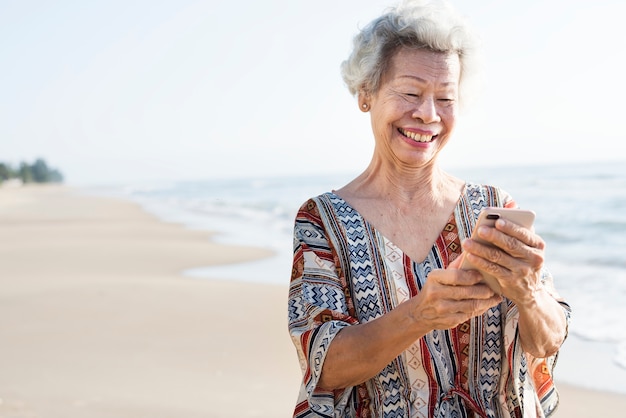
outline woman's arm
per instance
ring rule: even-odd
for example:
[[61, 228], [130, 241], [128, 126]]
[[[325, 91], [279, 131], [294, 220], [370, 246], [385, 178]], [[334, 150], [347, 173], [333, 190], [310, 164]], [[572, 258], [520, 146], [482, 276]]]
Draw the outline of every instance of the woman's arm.
[[495, 247], [484, 246], [470, 239], [465, 241], [462, 245], [469, 259], [476, 268], [497, 277], [502, 289], [502, 294], [515, 303], [519, 311], [519, 329], [522, 346], [526, 352], [537, 358], [545, 358], [555, 353], [565, 339], [567, 331], [567, 320], [563, 307], [547, 290], [542, 283], [541, 277], [544, 260], [545, 243], [536, 233], [500, 218], [494, 228], [482, 227], [477, 230], [480, 237], [492, 243]]
[[538, 286], [540, 287], [530, 292], [526, 300], [515, 302], [518, 307], [519, 313], [519, 324], [520, 340], [524, 351], [537, 358], [545, 358], [554, 354], [558, 351], [566, 337], [567, 329], [567, 319], [563, 308], [543, 286]]
[[446, 270], [435, 270], [431, 272], [425, 285], [417, 296], [405, 302], [386, 314], [370, 322], [346, 327], [339, 332], [330, 345], [319, 381], [319, 386], [327, 390], [336, 389], [357, 385], [373, 377], [418, 339], [434, 329], [447, 329], [452, 328], [474, 316], [480, 315], [500, 302], [501, 298], [485, 285], [477, 283], [483, 278], [478, 272], [458, 270], [454, 267]]

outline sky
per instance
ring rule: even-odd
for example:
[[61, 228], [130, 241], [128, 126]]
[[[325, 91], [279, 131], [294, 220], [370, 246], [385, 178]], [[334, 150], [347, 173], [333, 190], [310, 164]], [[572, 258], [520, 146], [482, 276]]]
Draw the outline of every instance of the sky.
[[[360, 172], [369, 162], [374, 145], [368, 114], [362, 113], [342, 81], [338, 66], [349, 55], [354, 34], [396, 1], [363, 0], [267, 1], [103, 0], [84, 1], [0, 0], [0, 161], [15, 164], [42, 158], [65, 175], [68, 184], [109, 184], [136, 181], [182, 180], [283, 175], [293, 176], [335, 172]], [[528, 0], [521, 2], [494, 0], [455, 0], [451, 2], [467, 17], [482, 40], [484, 63], [482, 92], [460, 118], [459, 127], [441, 157], [444, 167], [457, 167], [615, 160], [626, 160], [625, 134], [621, 132], [626, 88], [626, 25], [623, 20], [626, 4], [621, 0]]]

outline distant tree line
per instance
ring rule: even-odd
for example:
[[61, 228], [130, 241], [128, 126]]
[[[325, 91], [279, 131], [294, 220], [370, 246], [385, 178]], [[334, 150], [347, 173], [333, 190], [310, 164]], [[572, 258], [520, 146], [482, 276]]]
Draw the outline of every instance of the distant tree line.
[[18, 166], [12, 166], [6, 163], [0, 162], [0, 183], [12, 179], [18, 179], [25, 183], [56, 183], [63, 182], [63, 175], [56, 169], [49, 167], [43, 159], [37, 159], [32, 165], [22, 161]]

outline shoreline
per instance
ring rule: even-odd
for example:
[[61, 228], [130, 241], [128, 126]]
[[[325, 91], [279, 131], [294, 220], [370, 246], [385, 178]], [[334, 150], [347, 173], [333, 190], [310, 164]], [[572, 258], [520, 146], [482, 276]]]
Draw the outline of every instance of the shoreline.
[[209, 233], [190, 230], [178, 225], [161, 222], [132, 202], [82, 195], [68, 187], [30, 187], [0, 190], [0, 288], [0, 341], [11, 342], [0, 346], [0, 417], [91, 418], [252, 417], [290, 416], [296, 398], [300, 371], [286, 328], [285, 300], [287, 287], [235, 283], [217, 279], [209, 281], [186, 278], [181, 272], [189, 267], [264, 258], [270, 254], [267, 250], [214, 244]]
[[[211, 279], [189, 277], [182, 273], [195, 268], [265, 259], [272, 254], [270, 250], [211, 242], [212, 234], [161, 221], [131, 201], [83, 194], [67, 186], [29, 186], [20, 188], [0, 188], [0, 271], [0, 339], [11, 342], [0, 347], [0, 415], [8, 418], [32, 416], [48, 418], [115, 418], [204, 417], [273, 417], [291, 416], [301, 378], [297, 358], [288, 335], [285, 308], [287, 285], [233, 281], [218, 275]], [[626, 410], [626, 395], [583, 388], [558, 379], [566, 365], [568, 371], [577, 364], [563, 356], [555, 372], [562, 403], [553, 418], [611, 416], [617, 410]], [[603, 374], [590, 365], [596, 379]]]

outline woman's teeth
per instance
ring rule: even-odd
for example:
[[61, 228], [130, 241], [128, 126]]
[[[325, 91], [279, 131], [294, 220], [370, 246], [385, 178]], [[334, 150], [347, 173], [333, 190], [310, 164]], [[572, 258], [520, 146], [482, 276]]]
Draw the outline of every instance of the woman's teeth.
[[421, 135], [417, 133], [406, 131], [402, 129], [399, 129], [400, 133], [412, 139], [417, 142], [423, 142], [421, 143], [431, 142], [433, 138], [433, 136], [427, 135]]

